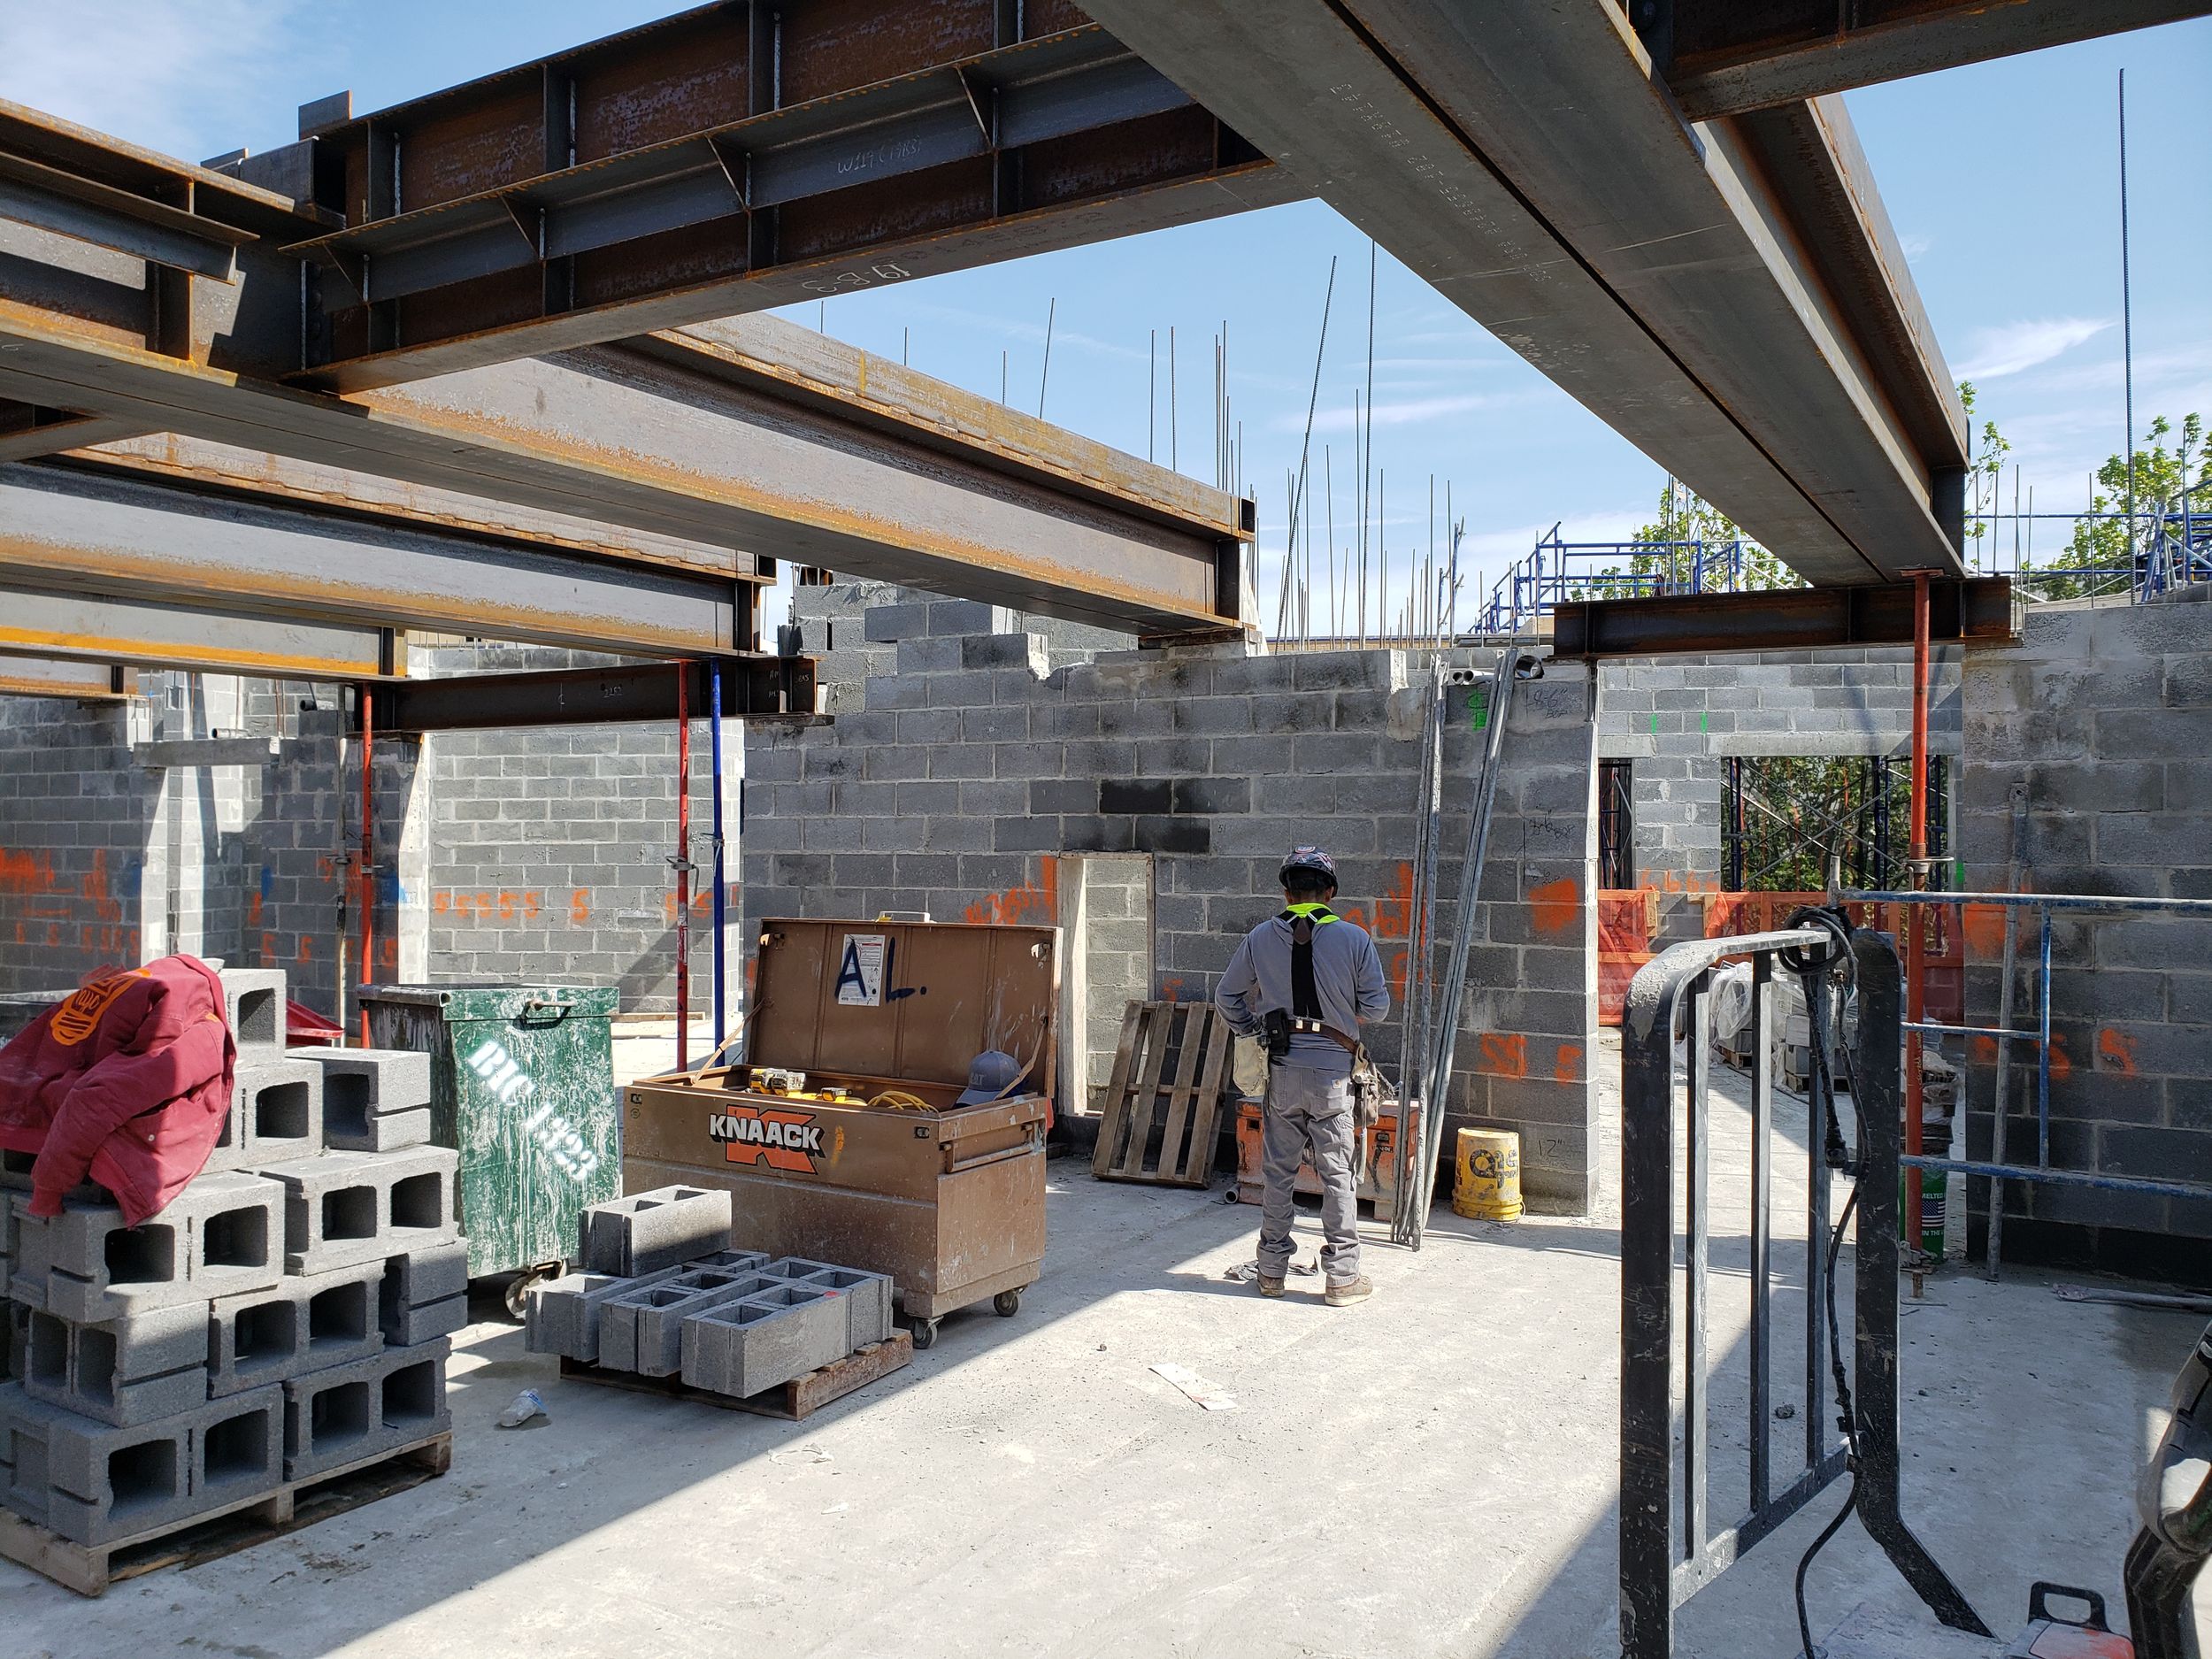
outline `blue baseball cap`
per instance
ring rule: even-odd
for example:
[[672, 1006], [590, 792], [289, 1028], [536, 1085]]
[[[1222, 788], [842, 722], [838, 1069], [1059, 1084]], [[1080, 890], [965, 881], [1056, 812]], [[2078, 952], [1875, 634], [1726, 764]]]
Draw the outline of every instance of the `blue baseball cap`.
[[987, 1102], [1004, 1097], [1023, 1077], [1025, 1069], [1020, 1062], [1005, 1051], [987, 1050], [976, 1056], [971, 1066], [968, 1088], [957, 1097], [956, 1104], [962, 1105]]

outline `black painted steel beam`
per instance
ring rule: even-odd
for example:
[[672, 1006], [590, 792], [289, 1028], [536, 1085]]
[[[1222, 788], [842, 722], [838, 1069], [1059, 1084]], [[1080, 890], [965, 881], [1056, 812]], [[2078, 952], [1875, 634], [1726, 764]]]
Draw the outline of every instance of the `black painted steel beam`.
[[[1812, 649], [1912, 643], [1914, 637], [1914, 584], [1903, 582], [1827, 589], [1797, 588], [1731, 595], [1705, 594], [1562, 603], [1552, 613], [1552, 645], [1555, 656], [1589, 659], [1694, 653]], [[2008, 577], [1934, 580], [1930, 591], [1931, 639], [1935, 643], [2004, 644], [2019, 637], [2017, 606]]]
[[1846, 8], [1831, 0], [1667, 0], [1661, 4], [1629, 6], [1668, 86], [1688, 117], [1698, 121], [1791, 104], [1844, 90], [2203, 15], [2212, 10], [2203, 0], [1856, 0]]
[[[696, 660], [572, 670], [465, 675], [394, 682], [378, 687], [374, 712], [377, 728], [411, 732], [540, 727], [620, 722], [672, 722], [677, 717], [679, 676], [688, 677], [687, 710], [697, 719], [712, 713], [708, 664]], [[816, 718], [815, 659], [755, 655], [723, 657], [719, 664], [723, 716], [734, 718], [800, 721]]]

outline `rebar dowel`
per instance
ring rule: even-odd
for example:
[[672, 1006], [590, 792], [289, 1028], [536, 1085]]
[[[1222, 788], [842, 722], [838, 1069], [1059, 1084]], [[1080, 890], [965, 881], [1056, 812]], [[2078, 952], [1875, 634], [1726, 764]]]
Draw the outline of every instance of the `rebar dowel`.
[[710, 764], [712, 796], [710, 809], [713, 887], [711, 906], [713, 933], [711, 954], [713, 979], [710, 1003], [713, 1049], [718, 1054], [726, 1040], [726, 872], [725, 838], [724, 764], [721, 672], [718, 659], [709, 659]]
[[678, 1071], [687, 1070], [689, 998], [688, 961], [690, 724], [688, 704], [689, 661], [676, 663], [678, 765], [677, 773], [677, 852], [673, 861], [676, 890], [674, 949], [676, 1019], [675, 1044]]
[[[359, 694], [361, 715], [360, 842], [359, 898], [361, 946], [358, 982], [365, 988], [373, 983], [374, 917], [373, 772], [373, 694], [369, 686], [362, 685]], [[361, 1047], [370, 1048], [369, 1015], [365, 1001], [358, 1012]]]

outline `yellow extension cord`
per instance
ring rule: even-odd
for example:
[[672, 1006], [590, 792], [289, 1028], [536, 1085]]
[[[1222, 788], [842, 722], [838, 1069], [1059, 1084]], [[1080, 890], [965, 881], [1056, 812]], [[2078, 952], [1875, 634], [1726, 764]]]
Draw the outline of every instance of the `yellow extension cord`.
[[936, 1110], [930, 1102], [910, 1092], [900, 1090], [887, 1090], [870, 1099], [866, 1103], [871, 1107], [902, 1110], [918, 1110], [932, 1111]]

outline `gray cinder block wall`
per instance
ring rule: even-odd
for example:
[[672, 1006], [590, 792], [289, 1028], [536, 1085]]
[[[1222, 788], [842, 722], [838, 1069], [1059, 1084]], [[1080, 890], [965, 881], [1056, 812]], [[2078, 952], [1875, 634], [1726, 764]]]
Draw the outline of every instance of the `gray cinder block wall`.
[[[1187, 1000], [1208, 997], [1239, 936], [1280, 905], [1273, 878], [1284, 851], [1302, 840], [1330, 846], [1344, 875], [1340, 907], [1376, 932], [1396, 993], [1404, 979], [1420, 701], [1405, 654], [1382, 650], [1248, 657], [1234, 648], [1110, 654], [1055, 668], [1042, 637], [985, 631], [1004, 618], [990, 606], [907, 602], [869, 612], [869, 631], [897, 638], [895, 672], [868, 680], [861, 709], [823, 728], [749, 732], [744, 881], [748, 915], [865, 916], [923, 908], [941, 920], [1060, 922], [1067, 854], [1140, 854], [1150, 858], [1156, 995]], [[1589, 681], [1578, 666], [1553, 664], [1544, 680], [1522, 687], [1509, 730], [1451, 1120], [1520, 1128], [1527, 1190], [1556, 1207], [1586, 1207], [1595, 1186], [1594, 1097], [1587, 1068], [1594, 1014], [1592, 883], [1594, 729]], [[1457, 713], [1448, 740], [1442, 891], [1455, 893], [1479, 734]], [[1398, 1059], [1396, 1011], [1375, 1046], [1394, 1071]]]
[[[327, 1015], [335, 1006], [342, 897], [358, 829], [358, 761], [338, 688], [202, 675], [147, 674], [142, 698], [116, 703], [0, 697], [0, 991], [67, 991], [93, 968], [186, 950], [237, 965], [284, 968], [299, 999]], [[664, 1012], [673, 1007], [675, 733], [667, 727], [624, 726], [379, 737], [375, 743], [376, 979], [380, 980], [554, 980], [620, 987], [625, 1011]], [[707, 1009], [711, 939], [711, 783], [708, 726], [693, 729], [694, 989], [697, 1009]], [[603, 659], [546, 648], [463, 645], [417, 650], [414, 672], [431, 674], [570, 666]], [[256, 764], [160, 765], [164, 742], [243, 736], [274, 742]], [[733, 722], [726, 730], [725, 799], [733, 832], [739, 810], [743, 740]], [[361, 977], [349, 926], [347, 980]]]
[[[1699, 896], [1724, 887], [1724, 759], [1738, 757], [1905, 756], [1910, 749], [1910, 648], [1865, 648], [1802, 653], [1745, 653], [1608, 660], [1600, 668], [1598, 741], [1600, 758], [1629, 760], [1635, 884], [1661, 893], [1659, 937], [1667, 942], [1703, 934]], [[1935, 754], [1955, 757], [1961, 750], [1961, 657], [1955, 646], [1934, 651], [1930, 702], [1931, 749]]]
[[[2043, 892], [2212, 899], [2212, 603], [2031, 611], [2019, 647], [1974, 651], [1966, 661], [1961, 846], [1968, 889], [1998, 891], [2008, 887], [2016, 788], [2025, 791], [2019, 851], [2024, 887]], [[2051, 1162], [2062, 1168], [2212, 1185], [2212, 921], [2060, 918], [2054, 930]], [[2006, 1256], [2212, 1284], [2212, 1202], [2016, 1183], [2007, 1189]], [[1967, 1023], [1994, 1026], [2000, 1007], [2001, 915], [1989, 911], [1968, 925]], [[1967, 1156], [1985, 1159], [1993, 1142], [1995, 1043], [1978, 1040], [1969, 1050]], [[2014, 1048], [2007, 1160], [2033, 1163], [2036, 1145], [2034, 1049]], [[1969, 1182], [1974, 1248], [1985, 1235], [1987, 1187]], [[2016, 979], [2015, 1025], [2033, 1025], [2032, 976]], [[2036, 929], [2031, 915], [2019, 930], [2031, 968]]]

